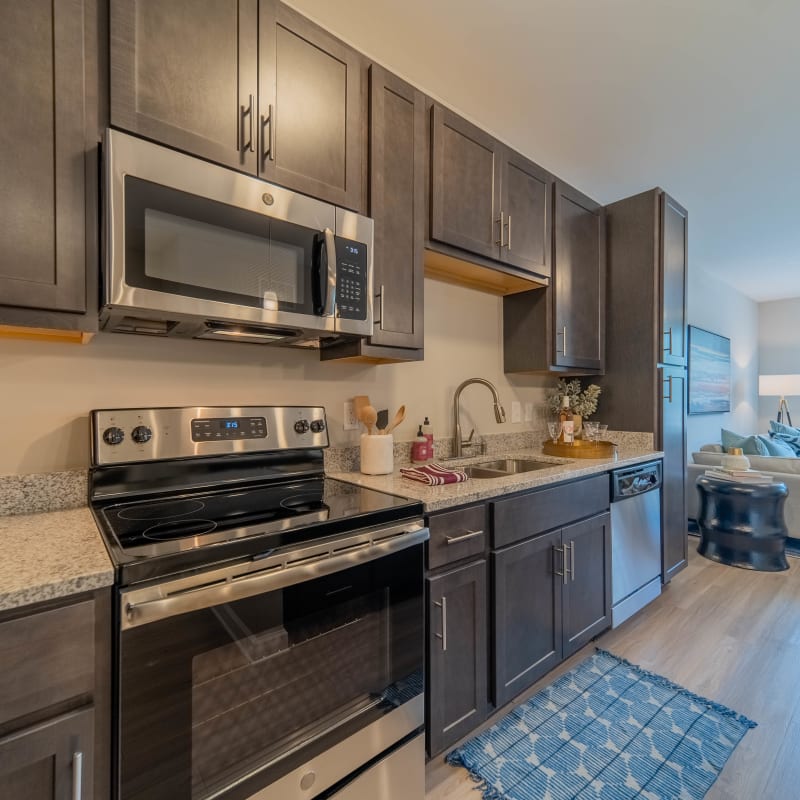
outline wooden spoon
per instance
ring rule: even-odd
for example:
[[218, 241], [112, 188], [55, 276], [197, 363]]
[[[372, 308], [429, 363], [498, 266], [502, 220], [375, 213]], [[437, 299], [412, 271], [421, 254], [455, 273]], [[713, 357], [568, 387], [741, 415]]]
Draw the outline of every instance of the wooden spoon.
[[367, 405], [362, 408], [361, 416], [361, 420], [366, 427], [369, 435], [373, 435], [374, 426], [377, 420], [377, 411], [372, 405]]
[[383, 434], [387, 434], [394, 430], [398, 425], [402, 423], [405, 417], [405, 406], [401, 405], [397, 411], [393, 419], [382, 432]]

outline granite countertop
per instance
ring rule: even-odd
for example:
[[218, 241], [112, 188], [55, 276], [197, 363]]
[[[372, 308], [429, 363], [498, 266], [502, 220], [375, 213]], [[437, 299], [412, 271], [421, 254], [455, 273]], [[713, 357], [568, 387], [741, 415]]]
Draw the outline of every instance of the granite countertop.
[[89, 507], [84, 507], [43, 513], [0, 516], [0, 611], [113, 585], [114, 570]]
[[[615, 458], [595, 459], [566, 459], [544, 455], [540, 448], [522, 449], [503, 454], [501, 458], [523, 458], [551, 462], [553, 466], [535, 471], [488, 479], [471, 478], [464, 482], [439, 486], [430, 486], [403, 477], [399, 471], [400, 467], [409, 465], [398, 465], [393, 473], [386, 475], [365, 475], [358, 472], [328, 472], [330, 477], [381, 491], [423, 501], [427, 513], [529, 489], [601, 473], [662, 457], [664, 452], [635, 447], [619, 447]], [[501, 456], [483, 455], [459, 460], [442, 462], [445, 466], [455, 468], [494, 459]]]

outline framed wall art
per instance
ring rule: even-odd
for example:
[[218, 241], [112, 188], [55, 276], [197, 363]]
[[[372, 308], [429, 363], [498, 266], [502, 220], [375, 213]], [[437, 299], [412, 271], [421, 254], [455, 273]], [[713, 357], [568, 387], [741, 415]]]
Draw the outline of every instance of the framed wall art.
[[730, 358], [730, 339], [694, 326], [689, 326], [688, 393], [688, 414], [724, 413], [730, 411], [731, 383]]

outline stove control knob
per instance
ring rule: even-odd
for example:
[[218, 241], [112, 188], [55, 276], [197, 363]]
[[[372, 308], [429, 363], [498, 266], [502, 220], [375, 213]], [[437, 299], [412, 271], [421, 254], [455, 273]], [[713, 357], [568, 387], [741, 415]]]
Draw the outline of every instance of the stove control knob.
[[138, 444], [144, 444], [151, 440], [152, 436], [152, 431], [148, 426], [141, 425], [134, 428], [131, 433], [131, 439]]
[[319, 433], [325, 430], [325, 424], [323, 420], [313, 420], [310, 425], [311, 431], [314, 433]]
[[307, 420], [299, 420], [294, 423], [294, 429], [296, 433], [301, 434], [306, 433], [309, 429], [309, 424]]
[[125, 437], [124, 431], [118, 427], [113, 426], [106, 429], [103, 434], [103, 440], [106, 444], [114, 446], [122, 443]]

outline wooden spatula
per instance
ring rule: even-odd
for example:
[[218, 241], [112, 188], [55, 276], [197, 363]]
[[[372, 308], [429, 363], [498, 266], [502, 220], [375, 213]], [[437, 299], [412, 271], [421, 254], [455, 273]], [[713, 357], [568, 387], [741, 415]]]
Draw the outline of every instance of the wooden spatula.
[[381, 433], [388, 434], [393, 430], [400, 424], [401, 424], [405, 417], [405, 406], [401, 405], [397, 411], [393, 419]]

